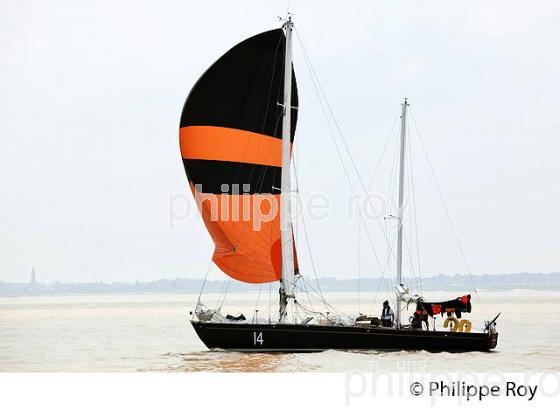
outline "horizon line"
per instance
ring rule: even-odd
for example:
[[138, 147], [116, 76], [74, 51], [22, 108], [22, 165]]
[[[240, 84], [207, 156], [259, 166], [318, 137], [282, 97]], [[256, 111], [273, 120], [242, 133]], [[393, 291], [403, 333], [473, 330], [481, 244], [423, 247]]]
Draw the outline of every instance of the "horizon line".
[[[33, 283], [40, 284], [52, 284], [56, 283], [79, 284], [95, 284], [100, 283], [111, 284], [122, 283], [126, 284], [149, 283], [163, 281], [188, 280], [204, 280], [203, 278], [183, 277], [175, 277], [173, 278], [163, 278], [147, 280], [118, 280], [108, 281], [104, 280], [92, 281], [76, 281], [54, 280], [42, 282], [37, 280]], [[509, 276], [524, 275], [560, 275], [559, 271], [552, 271], [548, 272], [521, 272], [499, 273], [492, 273], [470, 274], [466, 273], [456, 274], [450, 274], [440, 273], [427, 276], [421, 276], [420, 279], [430, 279], [440, 277], [456, 278], [459, 277]], [[319, 280], [326, 280], [349, 281], [354, 280], [358, 281], [369, 280], [393, 280], [393, 278], [381, 276], [361, 277], [350, 277], [342, 278], [334, 276], [322, 276], [316, 278]], [[0, 280], [0, 283], [9, 284], [29, 284], [31, 281], [16, 281], [18, 282]], [[225, 277], [221, 279], [211, 279], [205, 281], [212, 282], [227, 280], [228, 276], [224, 274]], [[411, 276], [412, 281], [418, 280], [419, 276]], [[251, 285], [251, 283], [237, 281], [237, 282]]]

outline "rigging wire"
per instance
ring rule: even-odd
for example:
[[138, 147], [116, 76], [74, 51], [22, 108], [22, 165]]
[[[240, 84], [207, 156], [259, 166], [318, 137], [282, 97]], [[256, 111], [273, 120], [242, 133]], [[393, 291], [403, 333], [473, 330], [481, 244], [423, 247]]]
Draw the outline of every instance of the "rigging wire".
[[[229, 276], [227, 280], [225, 283], [225, 290], [223, 293], [223, 299], [222, 297], [221, 303], [219, 303], [219, 307], [216, 309], [219, 311], [221, 310], [224, 304], [226, 297], [228, 293], [229, 287], [231, 280], [231, 279]], [[219, 298], [218, 301], [219, 302]]]
[[301, 279], [303, 279], [299, 282], [301, 282], [300, 288], [302, 291], [307, 297], [309, 304], [313, 310], [314, 308], [314, 307], [310, 297], [309, 292], [307, 289], [305, 278], [302, 275]]
[[[301, 227], [309, 256], [312, 270], [318, 290], [314, 289], [310, 283], [308, 283], [304, 276], [300, 276], [302, 285], [301, 284], [300, 289], [304, 289], [306, 295], [313, 310], [314, 308], [309, 296], [314, 296], [320, 301], [321, 301], [325, 309], [330, 309], [340, 314], [345, 315], [344, 313], [335, 308], [327, 302], [324, 296], [317, 273], [315, 262], [311, 249], [307, 226], [304, 212], [300, 208], [301, 222]], [[300, 183], [299, 174], [297, 170], [297, 165], [295, 161], [292, 162], [294, 173], [294, 177], [299, 192], [300, 189]], [[307, 290], [308, 285], [316, 293], [320, 296], [317, 296]], [[299, 201], [296, 201], [296, 206], [300, 206]], [[293, 286], [297, 286], [298, 278]], [[302, 306], [299, 302], [297, 306]]]
[[358, 261], [357, 265], [358, 269], [358, 314], [362, 315], [361, 314], [361, 248], [361, 226], [358, 222], [358, 236], [357, 245]]
[[385, 284], [387, 292], [389, 292], [389, 290], [385, 276], [385, 274], [387, 271], [391, 261], [391, 255], [388, 253], [384, 268], [383, 269], [376, 288], [373, 299], [376, 301], [382, 284]]
[[[414, 266], [412, 250], [410, 246], [409, 247], [409, 242], [407, 238], [408, 236], [403, 231], [403, 239], [404, 243], [407, 253], [409, 261], [410, 267], [410, 283], [412, 284], [415, 279], [417, 286], [418, 284], [418, 279], [415, 275], [415, 270]], [[409, 239], [412, 241], [412, 238]]]
[[[387, 253], [387, 258], [383, 269], [374, 295], [374, 300], [378, 297], [381, 285], [385, 285], [387, 294], [389, 293], [388, 282], [385, 277], [385, 275], [391, 263], [392, 257], [396, 257], [393, 251], [393, 244], [395, 241], [394, 230], [388, 230], [385, 227], [385, 231], [388, 232], [385, 238], [388, 252]], [[387, 192], [393, 192], [396, 185], [396, 176], [397, 160], [399, 149], [398, 139], [394, 138], [394, 148], [390, 176], [388, 179], [388, 183]], [[388, 222], [386, 221], [394, 218], [384, 218], [384, 223]]]
[[[412, 197], [413, 215], [416, 250], [417, 268], [419, 284], [420, 292], [421, 296], [423, 294], [422, 279], [421, 273], [420, 258], [420, 251], [418, 231], [418, 223], [416, 201], [416, 194], [414, 186], [414, 177], [412, 155], [412, 140], [409, 136], [409, 148], [408, 152], [409, 158], [410, 182]], [[412, 241], [412, 235], [411, 238]]]
[[[355, 193], [351, 179], [345, 164], [338, 144], [336, 141], [335, 134], [333, 131], [331, 122], [329, 119], [329, 115], [325, 107], [325, 103], [338, 131], [340, 135], [341, 133], [340, 129], [333, 115], [332, 111], [320, 84], [318, 77], [312, 65], [306, 50], [300, 37], [298, 31], [294, 29], [295, 33], [303, 52], [306, 65], [311, 75], [312, 82], [315, 88], [322, 111], [328, 126], [329, 132], [335, 146], [337, 154], [351, 191]], [[374, 255], [375, 260], [380, 270], [382, 267], [372, 239], [368, 229], [366, 223], [361, 207], [358, 206], [358, 213], [363, 224]], [[365, 193], [367, 194], [366, 190], [360, 175], [358, 175]], [[352, 156], [351, 158], [356, 172], [358, 172], [354, 162]], [[345, 144], [343, 137], [342, 138]]]
[[368, 185], [368, 192], [370, 192], [378, 172], [383, 159], [385, 156], [386, 151], [390, 143], [393, 139], [393, 133], [398, 122], [398, 119], [400, 115], [400, 110], [398, 110], [395, 116], [393, 121], [392, 126], [387, 136], [385, 143], [378, 161]]
[[272, 307], [272, 300], [271, 296], [272, 292], [272, 282], [269, 282], [268, 287], [269, 288], [268, 293], [269, 298], [268, 299], [268, 309], [269, 323], [271, 323]]
[[[401, 110], [400, 109], [396, 111], [391, 128], [388, 134], [378, 161], [368, 186], [368, 192], [371, 192], [376, 177], [391, 141], [395, 142], [394, 136], [393, 134], [401, 114]], [[385, 236], [387, 251], [387, 259], [378, 279], [378, 283], [374, 295], [373, 300], [377, 299], [381, 284], [385, 281], [384, 277], [389, 265], [391, 256], [393, 255], [393, 249], [390, 234], [385, 226], [383, 230], [388, 233]], [[389, 178], [389, 182], [392, 180], [394, 171], [396, 166], [396, 161], [398, 150], [398, 144], [394, 143], [394, 147], [393, 158], [391, 168], [391, 177]], [[384, 218], [383, 223], [386, 223], [386, 218]]]
[[259, 286], [257, 297], [255, 305], [254, 313], [254, 317], [253, 322], [256, 323], [257, 323], [257, 316], [258, 312], [259, 304], [261, 294], [262, 286], [262, 282]]
[[219, 292], [218, 295], [218, 297], [216, 301], [216, 305], [215, 310], [218, 310], [220, 307], [220, 301], [224, 292], [227, 282], [227, 278], [226, 281], [223, 281]]
[[[343, 133], [337, 121], [331, 106], [317, 74], [312, 64], [306, 49], [304, 46], [298, 31], [294, 30], [296, 32], [296, 36], [302, 48], [306, 63], [312, 75], [313, 83], [317, 91], [320, 92], [337, 131], [345, 149], [347, 155], [351, 163], [363, 191], [366, 196], [366, 200], [369, 202], [367, 195], [368, 191], [349, 148]], [[386, 236], [383, 224], [378, 220], [377, 220], [379, 227], [384, 235]], [[364, 226], [369, 238], [369, 232], [364, 220]], [[350, 181], [349, 179], [349, 184], [352, 192], [355, 192]], [[372, 247], [377, 260], [377, 255], [372, 242]], [[339, 155], [340, 161], [343, 162], [340, 153]], [[325, 106], [321, 103], [322, 110]], [[324, 112], [326, 119], [328, 116]], [[360, 214], [361, 216], [361, 209], [359, 206]], [[334, 141], [334, 134], [332, 134], [333, 139]], [[337, 153], [338, 151], [338, 144], [337, 146]], [[362, 215], [362, 220], [364, 219]]]
[[[410, 266], [410, 274], [405, 276], [405, 277], [410, 279], [409, 283], [412, 287], [415, 281], [416, 285], [419, 289], [419, 272], [416, 276], [412, 246], [408, 243], [414, 240], [412, 227], [413, 223], [407, 224], [408, 230], [408, 234], [403, 227], [403, 235], [404, 245], [408, 258], [408, 262]], [[412, 177], [413, 171], [411, 163], [409, 159], [410, 155], [411, 149], [407, 149], [407, 155], [404, 159], [406, 162], [405, 171], [407, 175], [407, 187], [406, 191], [412, 193], [406, 198], [412, 198], [412, 201], [409, 199], [405, 199], [403, 205], [403, 220], [404, 218], [404, 210], [408, 208], [410, 202], [414, 202], [414, 193], [412, 181]], [[410, 138], [408, 138], [409, 142]]]
[[209, 274], [211, 271], [213, 267], [213, 263], [212, 259], [211, 259], [206, 270], [206, 274], [205, 274], [201, 288], [198, 295], [197, 302], [197, 306], [201, 303], [201, 299], [203, 291], [205, 287]]
[[[347, 316], [346, 313], [343, 312], [333, 306], [326, 301], [322, 296], [322, 291], [321, 293], [316, 290], [311, 283], [307, 282], [307, 286], [308, 286], [314, 291], [307, 294], [311, 296], [322, 302], [324, 305], [324, 307], [330, 309], [331, 312], [334, 312], [340, 315]], [[321, 297], [318, 296], [320, 293]]]
[[461, 256], [466, 271], [468, 275], [475, 294], [481, 299], [473, 279], [468, 262], [462, 247], [457, 233], [448, 207], [444, 198], [442, 190], [436, 177], [434, 168], [429, 156], [423, 140], [419, 131], [413, 111], [411, 109], [411, 115], [417, 136], [421, 144], [422, 149], [428, 163], [430, 171], [438, 192], [441, 201], [451, 228], [452, 233]]
[[[318, 277], [315, 263], [311, 249], [308, 233], [306, 221], [305, 216], [303, 211], [301, 214], [301, 225], [303, 229], [304, 237], [309, 256], [312, 269], [320, 296], [323, 303], [326, 308], [328, 304], [325, 299], [322, 291]], [[296, 168], [294, 163], [294, 175], [297, 181], [299, 175]]]

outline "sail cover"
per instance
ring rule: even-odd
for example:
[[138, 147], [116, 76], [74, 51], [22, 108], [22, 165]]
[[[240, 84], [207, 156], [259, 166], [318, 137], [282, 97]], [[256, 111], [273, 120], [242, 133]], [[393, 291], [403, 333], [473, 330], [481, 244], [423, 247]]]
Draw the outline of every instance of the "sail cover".
[[[216, 61], [195, 84], [185, 102], [180, 123], [180, 148], [189, 184], [207, 229], [215, 244], [213, 260], [222, 271], [237, 280], [252, 283], [264, 283], [279, 280], [281, 276], [281, 253], [279, 208], [281, 179], [282, 122], [283, 110], [284, 68], [286, 39], [282, 28], [258, 34], [238, 44]], [[292, 71], [291, 141], [293, 142], [297, 118], [298, 97], [295, 75]]]

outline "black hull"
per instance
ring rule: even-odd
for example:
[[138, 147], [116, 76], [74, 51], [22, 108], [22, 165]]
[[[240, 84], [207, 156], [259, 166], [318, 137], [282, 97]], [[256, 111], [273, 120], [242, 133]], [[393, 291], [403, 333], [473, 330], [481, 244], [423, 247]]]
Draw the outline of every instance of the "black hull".
[[345, 350], [424, 350], [432, 352], [451, 352], [488, 351], [496, 347], [497, 341], [497, 334], [448, 332], [444, 331], [428, 331], [398, 330], [390, 328], [371, 328], [351, 326], [330, 326], [283, 324], [254, 324], [214, 323], [190, 321], [199, 337], [206, 346], [211, 349], [217, 348], [236, 351], [267, 352], [314, 352], [332, 349]]

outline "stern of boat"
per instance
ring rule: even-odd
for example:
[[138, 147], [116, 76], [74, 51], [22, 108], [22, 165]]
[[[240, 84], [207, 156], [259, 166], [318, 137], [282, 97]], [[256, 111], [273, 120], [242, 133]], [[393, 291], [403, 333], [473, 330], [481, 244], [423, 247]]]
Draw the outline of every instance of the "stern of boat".
[[496, 333], [489, 333], [488, 338], [488, 344], [489, 350], [492, 350], [496, 348], [497, 347], [498, 337], [498, 332], [494, 332]]
[[498, 314], [494, 319], [486, 324], [486, 330], [488, 333], [488, 346], [489, 350], [493, 350], [497, 347], [498, 339], [498, 333], [496, 327], [496, 321], [500, 314]]

